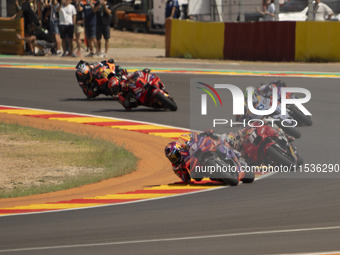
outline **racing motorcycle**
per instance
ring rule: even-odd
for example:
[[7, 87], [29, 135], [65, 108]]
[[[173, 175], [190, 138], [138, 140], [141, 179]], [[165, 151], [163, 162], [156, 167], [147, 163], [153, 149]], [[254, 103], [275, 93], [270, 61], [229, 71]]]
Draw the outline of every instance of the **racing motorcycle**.
[[241, 163], [234, 151], [229, 145], [223, 142], [217, 136], [213, 135], [208, 136], [201, 134], [192, 133], [190, 136], [190, 140], [186, 143], [188, 150], [183, 154], [187, 155], [182, 162], [182, 168], [186, 169], [191, 178], [197, 181], [200, 181], [204, 178], [209, 178], [214, 181], [219, 181], [232, 186], [237, 186], [240, 180], [244, 183], [252, 183], [255, 178], [254, 172], [242, 171]]
[[303, 160], [298, 153], [297, 148], [293, 146], [286, 136], [284, 132], [279, 129], [275, 129], [268, 125], [259, 126], [261, 125], [253, 127], [248, 127], [243, 131], [245, 135], [241, 146], [246, 155], [246, 159], [248, 159], [248, 163], [257, 165], [266, 164], [270, 164], [276, 166], [288, 166], [288, 167], [302, 164]]
[[[294, 127], [295, 121], [294, 123], [294, 119], [290, 114], [290, 110], [287, 109], [287, 114], [285, 115], [284, 116], [281, 112], [281, 107], [279, 102], [274, 112], [270, 115], [265, 115], [260, 117], [261, 119], [269, 117], [273, 119], [275, 124], [279, 126], [284, 132], [291, 136], [295, 138], [300, 138], [301, 134], [297, 127]], [[257, 104], [253, 106], [258, 110], [266, 110], [270, 108], [271, 106], [271, 99], [261, 95], [255, 94], [252, 98], [256, 97], [256, 100], [254, 100]], [[245, 106], [246, 114], [243, 116], [238, 116], [238, 120], [245, 120], [247, 121], [253, 118], [259, 119], [259, 116], [252, 114], [249, 110], [247, 106]], [[277, 121], [274, 120], [279, 120]]]
[[[297, 121], [297, 125], [301, 127], [302, 126], [312, 126], [313, 123], [311, 117], [304, 114], [300, 109], [295, 106], [297, 105], [288, 105], [287, 107], [287, 111], [289, 115], [290, 116]], [[294, 98], [298, 98], [295, 94], [291, 93], [287, 93], [287, 98], [294, 99]], [[280, 103], [281, 101], [281, 94], [282, 93], [278, 92], [278, 99]], [[277, 90], [280, 91], [280, 90], [281, 89]]]
[[[108, 59], [110, 60], [105, 60], [95, 63], [90, 64], [82, 60], [79, 61], [76, 68], [84, 64], [88, 65], [91, 69], [90, 71], [91, 75], [87, 80], [85, 84], [83, 80], [82, 81], [76, 71], [77, 81], [84, 93], [87, 97], [88, 100], [93, 99], [99, 95], [103, 95], [112, 97], [113, 99], [117, 99], [117, 96], [112, 93], [108, 87], [108, 83], [109, 79], [113, 76], [117, 76], [119, 78], [127, 74], [127, 70], [123, 69], [118, 65], [116, 65], [113, 59]], [[88, 90], [92, 90], [93, 92], [91, 95]]]
[[135, 107], [141, 105], [158, 109], [168, 109], [172, 111], [177, 111], [177, 106], [173, 98], [169, 96], [169, 94], [165, 87], [163, 83], [157, 75], [150, 73], [150, 69], [144, 69], [141, 71], [136, 71], [133, 76], [129, 78], [126, 84], [125, 90], [123, 90], [122, 95], [125, 99], [129, 101], [132, 106]]
[[[312, 122], [311, 117], [306, 115], [298, 108], [294, 105], [288, 105], [287, 107], [288, 115], [297, 121], [297, 125], [300, 126], [312, 126]], [[279, 103], [281, 103], [281, 95], [282, 95], [281, 91], [282, 87], [286, 87], [286, 85], [283, 81], [282, 83], [280, 80], [273, 83], [272, 84], [273, 86], [277, 88], [278, 100]], [[297, 99], [298, 97], [293, 93], [287, 93], [286, 95], [287, 99]]]

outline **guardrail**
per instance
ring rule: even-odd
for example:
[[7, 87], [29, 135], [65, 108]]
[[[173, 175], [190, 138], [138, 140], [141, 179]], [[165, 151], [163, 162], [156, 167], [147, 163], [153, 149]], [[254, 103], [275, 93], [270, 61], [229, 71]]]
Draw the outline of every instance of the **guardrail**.
[[24, 47], [24, 43], [21, 39], [20, 41], [17, 37], [17, 34], [20, 34], [23, 39], [24, 35], [24, 23], [23, 18], [18, 19], [6, 18], [0, 18], [0, 53], [3, 54], [7, 54], [24, 55], [25, 52]]

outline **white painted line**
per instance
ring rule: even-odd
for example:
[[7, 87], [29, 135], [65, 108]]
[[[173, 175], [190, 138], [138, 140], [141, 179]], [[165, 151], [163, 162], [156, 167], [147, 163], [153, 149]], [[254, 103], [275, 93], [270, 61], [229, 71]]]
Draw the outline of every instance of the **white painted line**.
[[268, 235], [290, 233], [307, 232], [326, 231], [335, 230], [339, 230], [340, 226], [333, 226], [331, 227], [315, 227], [311, 228], [291, 229], [274, 230], [262, 231], [246, 232], [236, 233], [230, 233], [214, 235], [190, 236], [186, 237], [168, 238], [151, 239], [137, 240], [132, 240], [112, 242], [101, 243], [85, 244], [63, 245], [54, 246], [36, 247], [32, 247], [13, 249], [8, 249], [0, 250], [0, 253], [9, 252], [27, 251], [48, 250], [62, 249], [79, 248], [91, 247], [106, 246], [126, 245], [141, 244], [150, 243], [182, 241], [195, 240], [209, 239], [224, 238], [229, 238], [236, 237], [249, 236]]
[[293, 253], [279, 254], [275, 254], [278, 255], [331, 255], [340, 254], [340, 251], [332, 251], [328, 252], [321, 252], [305, 253]]

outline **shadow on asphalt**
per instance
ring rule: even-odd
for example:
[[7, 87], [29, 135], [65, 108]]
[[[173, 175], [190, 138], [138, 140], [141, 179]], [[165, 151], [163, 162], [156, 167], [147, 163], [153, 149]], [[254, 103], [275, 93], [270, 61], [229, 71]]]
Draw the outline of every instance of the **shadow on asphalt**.
[[90, 102], [101, 101], [117, 101], [112, 98], [108, 97], [106, 98], [95, 98], [91, 99], [83, 98], [72, 98], [60, 99], [59, 101], [63, 102], [74, 101], [86, 101]]
[[128, 113], [141, 112], [170, 112], [172, 111], [167, 111], [162, 109], [146, 108], [135, 108], [129, 111], [128, 111], [123, 108], [121, 109], [107, 109], [92, 111], [95, 112], [101, 113], [106, 112], [124, 112], [128, 114]]

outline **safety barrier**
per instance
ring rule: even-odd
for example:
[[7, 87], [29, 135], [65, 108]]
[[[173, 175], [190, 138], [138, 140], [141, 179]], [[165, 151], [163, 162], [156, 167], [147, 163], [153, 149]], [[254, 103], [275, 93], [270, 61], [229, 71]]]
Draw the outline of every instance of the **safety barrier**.
[[212, 22], [206, 23], [183, 20], [167, 20], [166, 29], [166, 57], [173, 57], [243, 60], [264, 61], [340, 61], [340, 33], [340, 22], [283, 22], [264, 22], [242, 23], [222, 23]]
[[22, 37], [24, 37], [24, 23], [23, 18], [18, 19], [6, 18], [0, 18], [0, 53], [3, 54], [7, 54], [24, 55], [25, 52], [24, 47], [24, 42], [18, 39], [17, 34], [18, 34]]
[[296, 34], [295, 57], [295, 61], [304, 61], [308, 62], [313, 61], [320, 62], [325, 61], [340, 62], [340, 32], [340, 22], [328, 21], [326, 22], [296, 22]]
[[175, 57], [179, 57], [184, 56], [190, 58], [223, 58], [224, 29], [224, 23], [212, 22], [198, 22], [190, 21], [172, 20], [172, 22], [168, 20], [167, 23], [171, 22], [170, 41], [166, 43], [170, 43], [171, 47], [169, 48], [170, 56]]

